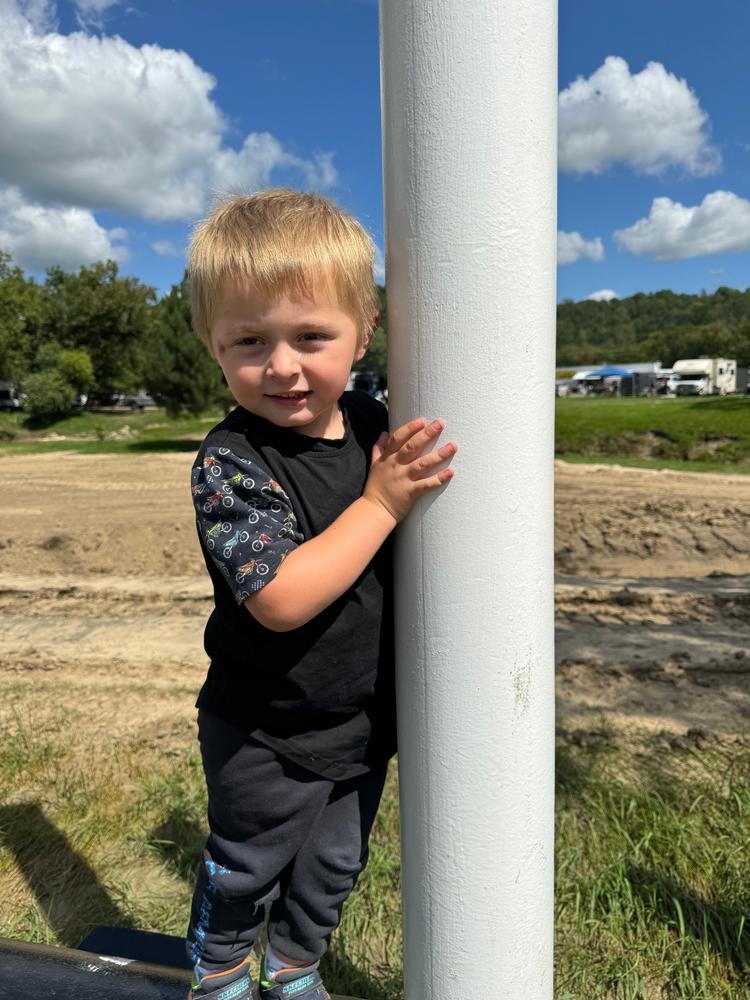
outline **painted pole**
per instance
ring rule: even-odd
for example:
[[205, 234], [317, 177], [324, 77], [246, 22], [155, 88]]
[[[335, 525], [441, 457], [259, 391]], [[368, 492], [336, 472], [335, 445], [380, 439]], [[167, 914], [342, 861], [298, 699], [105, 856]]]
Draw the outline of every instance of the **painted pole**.
[[553, 562], [553, 438], [556, 234], [556, 0], [381, 0], [381, 53], [389, 347], [389, 399], [392, 428], [417, 415], [447, 420], [443, 439], [459, 442], [451, 485], [418, 504], [396, 534], [397, 647], [406, 1000], [463, 1000], [470, 986], [488, 1000], [548, 1000], [552, 997], [554, 756]]

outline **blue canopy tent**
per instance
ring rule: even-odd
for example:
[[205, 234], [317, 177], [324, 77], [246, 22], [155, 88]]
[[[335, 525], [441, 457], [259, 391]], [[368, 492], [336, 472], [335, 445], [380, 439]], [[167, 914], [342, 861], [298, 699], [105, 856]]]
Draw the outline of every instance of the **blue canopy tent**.
[[589, 378], [597, 378], [618, 377], [623, 378], [632, 377], [632, 372], [616, 366], [606, 366], [588, 373]]
[[[597, 380], [597, 385], [604, 389], [604, 379], [620, 379], [617, 395], [630, 396], [635, 394], [634, 390], [635, 380], [634, 373], [618, 366], [608, 365], [588, 373], [586, 380]], [[612, 384], [611, 389], [616, 388]], [[601, 391], [595, 388], [595, 392]]]

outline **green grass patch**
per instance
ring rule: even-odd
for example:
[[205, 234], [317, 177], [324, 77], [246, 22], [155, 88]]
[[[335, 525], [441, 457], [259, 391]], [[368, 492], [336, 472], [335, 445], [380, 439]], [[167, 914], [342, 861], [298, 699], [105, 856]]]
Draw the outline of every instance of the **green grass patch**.
[[571, 464], [617, 465], [623, 467], [653, 469], [658, 470], [669, 469], [680, 472], [690, 472], [703, 473], [707, 472], [727, 474], [745, 474], [750, 473], [750, 466], [733, 464], [692, 461], [663, 460], [651, 458], [638, 458], [630, 456], [614, 455], [580, 454], [582, 455], [556, 455], [558, 459]]
[[750, 928], [745, 921], [750, 910], [750, 843], [746, 834], [750, 814], [750, 754], [747, 749], [661, 750], [640, 754], [609, 746], [594, 750], [562, 749], [558, 756], [557, 863], [556, 909], [558, 998], [583, 998], [720, 1000], [750, 995]]
[[[607, 399], [570, 397], [556, 400], [556, 457], [579, 462], [616, 462], [623, 465], [689, 471], [750, 473], [750, 396], [669, 399], [663, 398]], [[194, 438], [204, 435], [224, 414], [218, 410], [196, 417], [168, 418], [163, 410], [82, 412], [34, 430], [27, 426], [23, 414], [0, 413], [0, 455], [65, 451], [132, 454], [153, 451], [194, 451], [197, 446]]]
[[617, 461], [624, 464], [692, 471], [750, 472], [750, 396], [728, 396], [724, 397], [664, 398], [626, 398], [622, 399], [565, 397], [556, 401], [556, 455], [566, 459], [584, 461]]
[[[750, 994], [750, 847], [750, 751], [745, 745], [714, 745], [709, 749], [663, 749], [644, 742], [638, 750], [604, 737], [588, 747], [561, 745], [557, 758], [556, 993], [557, 1000], [731, 1000]], [[189, 738], [169, 749], [121, 740], [104, 755], [63, 724], [53, 733], [42, 734], [29, 720], [15, 717], [4, 740], [16, 748], [5, 755], [0, 784], [0, 887], [4, 900], [0, 936], [75, 945], [97, 924], [130, 926], [182, 936], [187, 922], [194, 875], [206, 833], [205, 794], [198, 750]], [[370, 862], [348, 902], [323, 969], [334, 992], [380, 1000], [403, 999], [398, 796], [396, 768], [392, 767], [371, 843]]]
[[30, 775], [41, 769], [55, 755], [55, 744], [47, 733], [38, 731], [33, 725], [24, 722], [18, 712], [14, 712], [11, 717], [10, 724], [6, 725], [0, 747], [0, 781], [10, 786], [27, 780]]
[[118, 410], [86, 411], [53, 422], [41, 427], [31, 428], [22, 413], [0, 413], [0, 455], [70, 451], [85, 453], [140, 453], [146, 451], [188, 451], [197, 449], [197, 442], [190, 436], [203, 435], [224, 417], [223, 411], [216, 410], [197, 416], [168, 417], [163, 409], [141, 411], [122, 411]]

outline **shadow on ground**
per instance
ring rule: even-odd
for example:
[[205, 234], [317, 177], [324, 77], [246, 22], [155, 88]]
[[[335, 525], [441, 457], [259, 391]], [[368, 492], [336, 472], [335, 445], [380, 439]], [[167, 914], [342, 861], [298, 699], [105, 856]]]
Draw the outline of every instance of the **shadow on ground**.
[[0, 807], [0, 841], [13, 856], [45, 919], [61, 944], [75, 948], [91, 927], [102, 924], [133, 928], [131, 920], [111, 897], [90, 866], [70, 844], [67, 839], [45, 816], [40, 806], [34, 802]]
[[153, 830], [149, 838], [149, 844], [159, 855], [169, 869], [176, 875], [192, 885], [197, 867], [201, 860], [203, 847], [206, 839], [206, 832], [203, 826], [197, 823], [185, 812], [174, 810], [161, 825]]
[[750, 900], [740, 900], [737, 905], [725, 905], [708, 902], [697, 893], [659, 872], [632, 866], [627, 870], [628, 877], [636, 892], [648, 909], [678, 934], [689, 935], [698, 941], [707, 943], [713, 951], [738, 971], [746, 971], [750, 965], [750, 925], [746, 924]]

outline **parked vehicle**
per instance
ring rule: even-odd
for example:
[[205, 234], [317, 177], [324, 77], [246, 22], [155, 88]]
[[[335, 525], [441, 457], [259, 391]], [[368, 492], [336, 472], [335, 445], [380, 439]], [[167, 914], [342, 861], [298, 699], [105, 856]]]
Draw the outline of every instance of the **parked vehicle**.
[[148, 407], [155, 407], [156, 405], [152, 397], [143, 389], [139, 389], [134, 395], [128, 395], [123, 398], [123, 404], [133, 409], [143, 410]]
[[0, 381], [0, 410], [4, 410], [17, 411], [22, 409], [23, 405], [23, 394], [19, 392], [18, 387], [13, 383], [9, 381]]
[[115, 409], [126, 408], [142, 410], [148, 407], [155, 407], [156, 404], [151, 396], [143, 389], [139, 389], [135, 394], [128, 394], [118, 391], [89, 399], [87, 405], [89, 409]]
[[356, 371], [351, 373], [346, 389], [352, 389], [366, 392], [370, 395], [382, 402], [387, 403], [388, 396], [387, 381], [387, 376], [383, 373], [375, 371]]
[[673, 366], [673, 375], [676, 381], [675, 390], [677, 396], [696, 395], [722, 395], [736, 391], [737, 365], [736, 360], [703, 357], [696, 359], [684, 359], [676, 361]]

